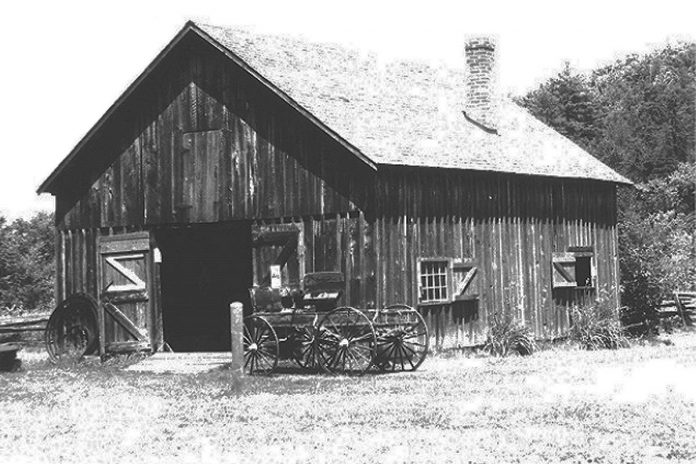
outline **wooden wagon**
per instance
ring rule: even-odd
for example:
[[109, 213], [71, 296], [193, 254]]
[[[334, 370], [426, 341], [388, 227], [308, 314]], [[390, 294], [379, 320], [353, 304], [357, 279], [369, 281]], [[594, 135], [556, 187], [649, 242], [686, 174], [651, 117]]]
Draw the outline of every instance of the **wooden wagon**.
[[245, 370], [248, 374], [271, 373], [276, 369], [280, 359], [292, 359], [304, 369], [334, 373], [362, 374], [372, 367], [385, 371], [405, 371], [417, 369], [427, 356], [429, 345], [429, 335], [425, 321], [415, 308], [404, 305], [395, 305], [379, 309], [359, 309], [338, 305], [344, 287], [343, 276], [340, 272], [307, 273], [304, 279], [304, 293], [298, 289], [274, 289], [267, 287], [255, 287], [250, 290], [253, 309], [252, 314], [245, 318], [244, 340], [245, 358]]

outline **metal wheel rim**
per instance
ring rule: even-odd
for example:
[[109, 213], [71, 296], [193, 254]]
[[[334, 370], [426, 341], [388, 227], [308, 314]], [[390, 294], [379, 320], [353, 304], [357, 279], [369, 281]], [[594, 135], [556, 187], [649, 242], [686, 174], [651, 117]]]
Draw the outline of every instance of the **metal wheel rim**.
[[398, 310], [417, 311], [412, 307], [408, 305], [402, 304], [396, 304], [385, 307], [384, 310]]
[[267, 375], [273, 372], [277, 367], [279, 355], [279, 348], [278, 339], [275, 331], [265, 318], [258, 316], [251, 316], [245, 319], [243, 338], [244, 352], [244, 372], [249, 375], [259, 374], [262, 375]]
[[98, 345], [97, 310], [97, 302], [89, 295], [80, 293], [71, 295], [58, 305], [49, 318], [44, 333], [44, 343], [51, 362], [56, 362], [61, 359], [72, 359], [76, 360], [95, 351]]

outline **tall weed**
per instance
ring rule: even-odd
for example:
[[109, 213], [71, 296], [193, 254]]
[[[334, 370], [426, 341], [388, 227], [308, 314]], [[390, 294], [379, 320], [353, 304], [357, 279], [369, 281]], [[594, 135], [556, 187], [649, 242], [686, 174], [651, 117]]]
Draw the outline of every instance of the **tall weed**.
[[588, 350], [609, 349], [616, 349], [628, 346], [628, 341], [624, 335], [620, 322], [617, 316], [617, 311], [613, 306], [608, 298], [601, 296], [593, 302], [573, 305], [570, 309], [571, 325], [569, 336], [571, 340], [575, 341], [583, 348]]
[[484, 344], [483, 350], [489, 354], [495, 356], [504, 357], [511, 353], [515, 352], [521, 355], [531, 355], [538, 349], [532, 333], [530, 329], [518, 323], [512, 318], [506, 318], [500, 321], [497, 316], [494, 316], [494, 320], [492, 325], [489, 329], [486, 341]]

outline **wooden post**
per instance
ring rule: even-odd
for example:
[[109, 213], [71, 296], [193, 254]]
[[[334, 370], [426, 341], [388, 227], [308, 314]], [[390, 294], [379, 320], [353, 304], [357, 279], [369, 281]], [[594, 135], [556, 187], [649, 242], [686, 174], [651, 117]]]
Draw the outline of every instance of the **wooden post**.
[[231, 346], [232, 360], [231, 367], [233, 382], [235, 383], [239, 381], [243, 374], [244, 355], [243, 346], [243, 303], [237, 301], [230, 303], [231, 342]]

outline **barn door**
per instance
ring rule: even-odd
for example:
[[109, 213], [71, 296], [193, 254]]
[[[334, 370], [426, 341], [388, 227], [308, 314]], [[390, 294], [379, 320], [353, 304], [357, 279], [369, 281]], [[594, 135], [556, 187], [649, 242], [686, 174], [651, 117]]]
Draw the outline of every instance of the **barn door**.
[[150, 240], [148, 232], [139, 232], [99, 238], [99, 264], [101, 299], [99, 318], [100, 328], [100, 349], [102, 354], [107, 353], [128, 352], [146, 350], [151, 348], [149, 333], [151, 324], [150, 289], [151, 285]]
[[[303, 245], [302, 240], [301, 225], [291, 224], [268, 224], [262, 225], [256, 224], [252, 226], [254, 281], [254, 286], [271, 286], [273, 278], [279, 277], [281, 285], [299, 288], [304, 274]], [[273, 270], [279, 271], [278, 275], [274, 275]]]

